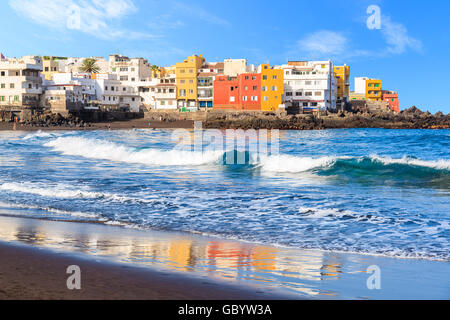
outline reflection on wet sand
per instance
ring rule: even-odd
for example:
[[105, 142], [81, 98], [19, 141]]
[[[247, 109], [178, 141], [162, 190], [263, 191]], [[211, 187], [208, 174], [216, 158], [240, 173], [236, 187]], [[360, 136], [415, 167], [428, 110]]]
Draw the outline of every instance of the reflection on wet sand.
[[310, 295], [325, 294], [334, 294], [330, 292], [323, 292], [315, 287], [313, 283], [331, 278], [339, 278], [341, 265], [337, 259], [324, 257], [325, 253], [313, 251], [300, 255], [289, 249], [280, 249], [273, 247], [199, 237], [187, 235], [158, 232], [146, 232], [116, 227], [87, 224], [80, 224], [5, 217], [0, 217], [0, 241], [11, 241], [57, 249], [80, 252], [113, 258], [122, 262], [130, 262], [148, 265], [154, 265], [182, 272], [197, 272], [227, 280], [240, 281], [248, 281], [271, 287], [283, 287], [301, 293]]

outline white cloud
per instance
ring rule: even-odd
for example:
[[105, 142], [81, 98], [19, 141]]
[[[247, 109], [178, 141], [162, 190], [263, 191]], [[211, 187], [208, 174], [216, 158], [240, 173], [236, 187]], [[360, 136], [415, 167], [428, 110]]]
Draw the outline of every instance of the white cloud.
[[106, 39], [111, 38], [134, 37], [132, 38], [151, 37], [148, 34], [121, 29], [115, 26], [123, 18], [133, 13], [137, 10], [132, 0], [9, 0], [9, 5], [19, 14], [38, 24], [42, 25], [55, 30], [77, 30], [97, 37]]
[[382, 26], [381, 31], [387, 45], [387, 52], [394, 54], [403, 54], [409, 49], [419, 52], [422, 50], [422, 42], [419, 40], [409, 36], [407, 28], [402, 24], [391, 21], [390, 17], [382, 17]]
[[341, 55], [345, 51], [348, 44], [348, 40], [342, 33], [325, 30], [321, 30], [308, 35], [297, 43], [299, 49], [313, 56], [323, 57], [324, 56], [330, 56]]
[[191, 16], [209, 23], [227, 27], [231, 26], [230, 22], [220, 17], [219, 17], [212, 13], [199, 6], [191, 4], [187, 5], [181, 2], [175, 1], [172, 3], [174, 10], [182, 14]]
[[374, 57], [385, 57], [391, 55], [398, 55], [403, 54], [410, 50], [421, 52], [422, 48], [422, 42], [410, 36], [406, 27], [400, 23], [394, 22], [388, 17], [383, 16], [381, 28], [380, 32], [385, 42], [385, 48], [366, 50], [356, 48], [351, 39], [341, 32], [326, 30], [322, 30], [314, 32], [306, 36], [302, 39], [298, 41], [293, 51], [288, 53], [298, 55], [300, 52], [305, 58], [318, 59], [330, 59], [342, 61], [353, 58], [369, 56]]

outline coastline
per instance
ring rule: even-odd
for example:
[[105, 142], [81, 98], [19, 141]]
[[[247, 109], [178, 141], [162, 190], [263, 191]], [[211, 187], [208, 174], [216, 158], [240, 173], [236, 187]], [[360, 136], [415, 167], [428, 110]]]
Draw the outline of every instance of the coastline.
[[[102, 299], [115, 300], [264, 300], [333, 299], [449, 299], [448, 285], [443, 281], [449, 269], [449, 262], [403, 259], [356, 254], [279, 248], [189, 234], [151, 230], [138, 230], [115, 226], [77, 222], [57, 221], [2, 216], [0, 223], [0, 299], [49, 299], [76, 300], [83, 299], [98, 300]], [[80, 265], [82, 276], [81, 291], [69, 291], [66, 286], [66, 268], [72, 265]], [[382, 274], [382, 290], [370, 290], [365, 286], [369, 275], [365, 270], [373, 264], [380, 267]], [[214, 258], [208, 262], [201, 252], [213, 254]], [[248, 252], [253, 252], [249, 261], [241, 260]], [[185, 256], [186, 249], [190, 256]]]

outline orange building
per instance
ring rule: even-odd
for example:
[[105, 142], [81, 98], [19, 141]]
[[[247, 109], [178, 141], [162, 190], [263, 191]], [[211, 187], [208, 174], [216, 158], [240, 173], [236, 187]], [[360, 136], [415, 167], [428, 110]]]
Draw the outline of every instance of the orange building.
[[391, 91], [383, 90], [382, 95], [382, 100], [388, 103], [391, 110], [398, 113], [400, 112], [399, 103], [398, 93]]
[[219, 110], [261, 110], [261, 74], [255, 73], [243, 73], [245, 74], [240, 74], [236, 77], [221, 76], [217, 76], [214, 82], [214, 109]]

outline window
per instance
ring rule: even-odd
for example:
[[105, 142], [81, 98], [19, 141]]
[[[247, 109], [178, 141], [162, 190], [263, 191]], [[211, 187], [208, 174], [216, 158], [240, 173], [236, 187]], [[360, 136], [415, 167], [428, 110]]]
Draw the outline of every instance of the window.
[[17, 102], [19, 101], [19, 96], [17, 95], [14, 96], [14, 101]]
[[244, 90], [247, 91], [248, 89], [248, 87], [246, 86], [244, 86]]
[[308, 107], [308, 102], [304, 102], [303, 105], [303, 107]]
[[193, 80], [192, 79], [188, 81], [190, 82], [188, 83], [193, 84]]
[[179, 92], [179, 96], [184, 97], [186, 96], [186, 90], [182, 89], [180, 89]]
[[271, 89], [273, 91], [277, 91], [277, 89], [278, 91], [277, 86], [272, 86]]
[[269, 97], [268, 96], [264, 96], [263, 100], [264, 98], [264, 101], [268, 101], [269, 99]]
[[1, 71], [0, 74], [1, 76], [5, 76], [5, 71]]
[[380, 84], [375, 84], [375, 87], [378, 88], [380, 87]]
[[135, 78], [131, 78], [132, 83], [133, 82], [136, 81]]
[[32, 89], [32, 84], [30, 84], [32, 83], [28, 84], [28, 88], [31, 89]]
[[312, 102], [311, 105], [312, 106], [316, 107], [318, 104], [317, 102]]
[[180, 69], [180, 73], [185, 73], [185, 69]]
[[45, 67], [45, 71], [48, 72], [49, 71], [49, 67]]
[[300, 91], [298, 91], [297, 93], [296, 91], [296, 96], [301, 96], [304, 94]]
[[235, 97], [233, 96], [230, 97], [230, 102], [235, 102]]
[[185, 80], [180, 80], [180, 82], [181, 84], [185, 84]]
[[256, 96], [252, 96], [251, 99], [253, 101], [258, 101], [258, 97]]
[[4, 83], [0, 85], [2, 86], [0, 87], [1, 89], [5, 89], [6, 87], [6, 85]]
[[105, 91], [109, 90], [108, 89], [108, 86], [105, 86]]
[[134, 96], [132, 99], [133, 103], [135, 100]]
[[121, 67], [120, 70], [120, 72], [128, 72], [128, 68], [124, 67]]
[[312, 83], [312, 81], [305, 81], [305, 85], [311, 85]]
[[319, 91], [316, 91], [315, 94], [315, 96], [320, 96], [323, 94]]
[[120, 76], [120, 81], [128, 81], [128, 76]]
[[256, 76], [252, 76], [252, 80], [256, 80]]
[[245, 76], [245, 80], [249, 80], [249, 76]]
[[254, 91], [258, 90], [258, 86], [253, 86], [253, 91]]
[[305, 96], [312, 96], [312, 92], [305, 92]]
[[265, 74], [263, 77], [263, 80], [267, 80], [268, 78]]
[[0, 96], [0, 101], [5, 101], [5, 96]]
[[273, 79], [276, 80], [277, 78], [276, 74], [275, 76], [274, 74]]
[[193, 94], [194, 92], [191, 88], [189, 91], [189, 94]]
[[230, 91], [234, 91], [234, 86], [232, 86], [231, 88], [230, 86]]
[[286, 92], [286, 96], [292, 96], [293, 95], [292, 92]]
[[10, 85], [10, 89], [14, 89], [15, 85], [14, 87], [14, 83], [11, 83]]
[[265, 86], [264, 86], [260, 89], [263, 91], [267, 91], [267, 87]]
[[243, 96], [242, 100], [243, 98], [243, 101], [247, 101], [247, 96]]
[[193, 69], [189, 69], [189, 73], [193, 73]]

